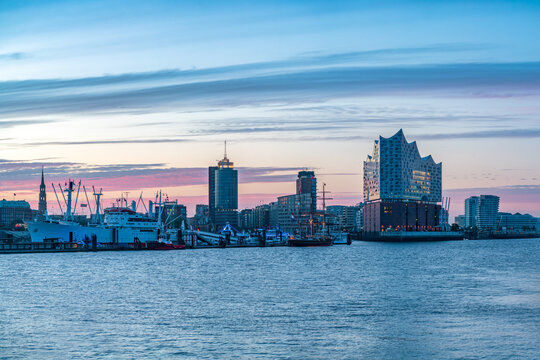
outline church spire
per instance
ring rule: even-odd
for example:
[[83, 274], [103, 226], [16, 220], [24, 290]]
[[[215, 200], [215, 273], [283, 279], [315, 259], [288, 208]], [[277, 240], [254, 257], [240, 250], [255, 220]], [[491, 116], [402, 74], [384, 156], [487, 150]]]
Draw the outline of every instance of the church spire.
[[40, 187], [39, 198], [38, 209], [41, 216], [46, 216], [47, 212], [47, 211], [46, 188], [44, 178], [44, 169], [42, 166], [41, 182]]

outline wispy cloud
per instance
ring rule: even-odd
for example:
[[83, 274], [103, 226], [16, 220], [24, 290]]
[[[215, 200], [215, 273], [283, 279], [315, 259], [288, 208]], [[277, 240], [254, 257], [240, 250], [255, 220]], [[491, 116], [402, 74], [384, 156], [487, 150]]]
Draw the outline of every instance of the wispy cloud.
[[[4, 160], [0, 159], [0, 191], [25, 190], [38, 190], [42, 166], [45, 170], [47, 182], [62, 182], [69, 178], [81, 179], [85, 182], [101, 186], [107, 190], [121, 191], [148, 188], [169, 187], [195, 185], [202, 185], [207, 184], [208, 168], [204, 167], [183, 168], [173, 167], [160, 163], [134, 164], [98, 165], [70, 162], [53, 162]], [[239, 183], [265, 183], [293, 181], [300, 167], [239, 167]]]
[[28, 54], [21, 52], [14, 52], [12, 53], [6, 53], [0, 54], [0, 61], [3, 60], [20, 60], [28, 57]]
[[[269, 133], [289, 132], [287, 139], [302, 142], [325, 141], [349, 141], [372, 140], [375, 135], [368, 134], [364, 135], [358, 134], [332, 134], [329, 130], [352, 131], [351, 124], [337, 122], [328, 126], [314, 126], [308, 122], [297, 126], [272, 127], [224, 128], [210, 128], [191, 131], [180, 138], [161, 137], [155, 138], [87, 140], [79, 141], [51, 141], [20, 143], [17, 147], [40, 146], [64, 146], [122, 144], [149, 144], [172, 143], [182, 143], [194, 141], [213, 141], [194, 137], [218, 134], [257, 134], [244, 139], [235, 139], [236, 142], [271, 141], [276, 139]], [[434, 140], [453, 139], [472, 140], [476, 139], [511, 138], [540, 138], [540, 128], [517, 129], [503, 128], [499, 130], [472, 131], [466, 132], [452, 133], [416, 134], [410, 131], [407, 136], [419, 140]], [[319, 134], [326, 131], [326, 135]], [[314, 133], [308, 135], [304, 133]]]
[[24, 126], [42, 124], [57, 122], [54, 120], [44, 120], [40, 119], [32, 120], [16, 119], [18, 120], [0, 120], [0, 129], [12, 128], [13, 127], [20, 126]]
[[[0, 83], [0, 90], [7, 92], [20, 91], [33, 91], [84, 88], [90, 89], [105, 86], [136, 86], [141, 83], [156, 82], [171, 80], [182, 83], [187, 82], [209, 80], [221, 80], [249, 76], [254, 74], [267, 73], [271, 71], [275, 73], [295, 71], [299, 69], [323, 67], [331, 65], [339, 65], [361, 63], [365, 64], [365, 60], [388, 60], [397, 55], [410, 55], [416, 58], [422, 54], [428, 54], [466, 51], [483, 49], [490, 45], [484, 44], [454, 43], [448, 44], [436, 44], [420, 47], [388, 48], [363, 51], [356, 51], [341, 53], [325, 53], [319, 52], [305, 53], [286, 59], [199, 69], [165, 69], [151, 72], [131, 73], [72, 79], [54, 79], [11, 81]], [[27, 55], [23, 53], [14, 53], [10, 54], [0, 54], [0, 58], [21, 58]], [[400, 63], [404, 60], [400, 58]]]
[[[166, 70], [148, 73], [125, 74], [66, 80], [33, 80], [0, 82], [0, 114], [7, 116], [26, 116], [36, 114], [71, 114], [109, 112], [149, 112], [199, 108], [251, 106], [265, 104], [295, 104], [312, 103], [313, 99], [326, 100], [340, 98], [369, 96], [385, 94], [426, 94], [441, 91], [468, 96], [510, 95], [515, 96], [537, 94], [540, 89], [540, 62], [521, 63], [435, 64], [420, 65], [362, 66], [355, 62], [367, 52], [323, 55], [273, 62], [259, 63], [198, 70]], [[421, 49], [387, 49], [376, 52], [413, 52]]]
[[471, 139], [494, 138], [535, 138], [540, 137], [540, 128], [531, 128], [527, 129], [507, 129], [495, 130], [475, 131], [456, 133], [425, 134], [416, 136], [416, 138], [421, 139], [435, 140], [436, 139]]
[[54, 145], [93, 145], [116, 144], [140, 144], [163, 143], [182, 143], [190, 140], [185, 139], [174, 138], [146, 138], [142, 139], [114, 139], [94, 140], [72, 141], [54, 141], [34, 142], [24, 143], [19, 146], [31, 146]]

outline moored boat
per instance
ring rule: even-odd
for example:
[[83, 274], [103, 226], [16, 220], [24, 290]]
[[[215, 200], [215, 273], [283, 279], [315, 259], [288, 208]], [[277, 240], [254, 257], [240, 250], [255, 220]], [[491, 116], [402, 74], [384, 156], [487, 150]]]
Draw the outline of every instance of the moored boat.
[[319, 237], [313, 237], [297, 238], [299, 239], [292, 238], [288, 240], [288, 245], [294, 247], [304, 247], [327, 246], [331, 246], [332, 244], [332, 238], [327, 236], [323, 236]]
[[185, 245], [181, 244], [176, 244], [159, 241], [148, 241], [150, 242], [146, 242], [146, 246], [145, 249], [150, 250], [178, 250], [185, 249]]

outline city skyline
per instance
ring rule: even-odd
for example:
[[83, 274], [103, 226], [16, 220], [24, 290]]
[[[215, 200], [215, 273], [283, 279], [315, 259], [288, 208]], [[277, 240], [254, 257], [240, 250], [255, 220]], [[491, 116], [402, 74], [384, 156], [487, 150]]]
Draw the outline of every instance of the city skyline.
[[[315, 173], [312, 171], [307, 171], [306, 168], [295, 168], [287, 169], [287, 171], [297, 171], [298, 173], [291, 174], [271, 175], [277, 168], [261, 168], [257, 169], [241, 168], [240, 169], [249, 171], [245, 179], [253, 179], [269, 177], [276, 181], [295, 187], [298, 194], [298, 177], [303, 173]], [[245, 206], [239, 206], [239, 209], [253, 208], [258, 205], [262, 205], [274, 202], [281, 196], [285, 196], [287, 192], [280, 194], [246, 194], [238, 194], [239, 198], [244, 198]], [[169, 200], [185, 200], [181, 203], [189, 208], [188, 214], [193, 215], [195, 212], [195, 207], [201, 204], [209, 205], [208, 197], [209, 185], [206, 181], [207, 194], [195, 197], [185, 196], [176, 197], [163, 193], [164, 197]], [[462, 215], [467, 206], [465, 201], [478, 196], [481, 193], [469, 193], [466, 191], [482, 190], [484, 189], [464, 189], [463, 194], [468, 194], [465, 198], [457, 197], [458, 203], [456, 207], [456, 198], [454, 198], [454, 207], [450, 210], [450, 224], [455, 216]], [[127, 201], [130, 192], [122, 192], [120, 195], [116, 192], [106, 190], [103, 202], [105, 206], [115, 204], [120, 197]], [[49, 199], [46, 206], [50, 209], [49, 214], [60, 214], [62, 213], [56, 205], [55, 198], [53, 198], [54, 192], [46, 185], [45, 197]], [[40, 205], [39, 199], [23, 199], [15, 193], [11, 196], [3, 197], [4, 199], [21, 200], [26, 200], [33, 208], [37, 209]], [[141, 193], [133, 193], [129, 200], [138, 199], [140, 195], [144, 201], [153, 200], [157, 194], [145, 194], [142, 190]], [[44, 179], [44, 169], [42, 165], [39, 172], [41, 181], [38, 192], [31, 194], [41, 196]], [[365, 201], [363, 196], [361, 201], [357, 201], [357, 198], [352, 198], [352, 200], [338, 203], [332, 202], [337, 205], [356, 205], [361, 202]], [[513, 210], [512, 203], [502, 203], [501, 211], [520, 212], [516, 210]], [[196, 169], [205, 172], [206, 180], [208, 179], [210, 169], [218, 167], [211, 166], [203, 169]], [[93, 184], [88, 183], [88, 179], [80, 179], [83, 183], [83, 185], [92, 186]], [[58, 184], [67, 181], [67, 178], [62, 178], [55, 182]], [[391, 137], [402, 136], [402, 129]], [[193, 180], [197, 181], [198, 176], [194, 173]], [[80, 213], [87, 210], [75, 209]], [[225, 158], [221, 162], [229, 160], [225, 154]], [[288, 189], [285, 191], [294, 192], [294, 187], [292, 190]], [[124, 179], [129, 182], [129, 177]], [[249, 195], [255, 195], [250, 199]], [[447, 193], [453, 191], [451, 188]], [[24, 191], [23, 195], [28, 196]], [[122, 189], [127, 188], [123, 185]], [[51, 182], [47, 183], [51, 186]], [[2, 195], [0, 192], [0, 199]]]
[[443, 196], [452, 198], [450, 218], [463, 213], [463, 200], [471, 195], [492, 194], [501, 197], [501, 211], [529, 213], [540, 217], [540, 174], [539, 145], [540, 45], [533, 41], [540, 33], [536, 25], [540, 5], [533, 1], [456, 3], [434, 2], [428, 7], [411, 0], [394, 10], [366, 2], [280, 2], [250, 5], [237, 2], [201, 7], [195, 3], [156, 2], [153, 6], [129, 2], [22, 2], [3, 2], [0, 6], [0, 96], [0, 198], [26, 199], [37, 209], [41, 166], [45, 166], [48, 205], [55, 210], [50, 184], [76, 177], [103, 188], [110, 200], [127, 190], [135, 199], [142, 190], [148, 199], [160, 188], [193, 210], [196, 203], [207, 203], [207, 168], [221, 157], [222, 140], [229, 140], [229, 152], [239, 171], [239, 210], [292, 193], [297, 172], [306, 168], [316, 171], [319, 181], [328, 183], [337, 204], [352, 204], [362, 201], [362, 162], [378, 136], [390, 136], [402, 127], [411, 141], [422, 142], [421, 155], [432, 154], [443, 166]]

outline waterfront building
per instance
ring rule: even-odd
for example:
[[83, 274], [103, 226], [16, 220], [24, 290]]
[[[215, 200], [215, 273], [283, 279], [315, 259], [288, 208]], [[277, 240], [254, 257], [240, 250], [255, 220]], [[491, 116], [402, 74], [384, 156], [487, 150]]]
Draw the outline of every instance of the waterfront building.
[[363, 231], [364, 225], [364, 204], [362, 203], [360, 203], [357, 208], [356, 214], [355, 225], [355, 231], [359, 232]]
[[454, 223], [458, 225], [461, 228], [465, 228], [466, 226], [466, 216], [464, 215], [459, 215], [455, 217], [455, 219]]
[[330, 205], [326, 207], [327, 215], [331, 216], [331, 215], [335, 216], [336, 222], [337, 227], [341, 230], [352, 231], [356, 228], [356, 219], [358, 208], [357, 206]]
[[477, 196], [472, 196], [466, 199], [465, 200], [465, 215], [464, 213], [465, 219], [465, 228], [471, 228], [477, 226], [478, 211], [479, 199]]
[[326, 206], [326, 211], [327, 215], [331, 215], [331, 214], [336, 216], [336, 218], [339, 217], [347, 206], [341, 205], [328, 205], [330, 206]]
[[4, 199], [0, 201], [0, 226], [7, 227], [12, 225], [18, 221], [27, 221], [32, 220], [32, 211], [30, 205], [27, 201], [21, 200], [17, 200], [9, 201]]
[[390, 138], [380, 136], [374, 143], [373, 154], [369, 155], [364, 163], [364, 231], [372, 232], [398, 230], [403, 231], [428, 231], [441, 229], [439, 219], [441, 211], [440, 203], [442, 199], [442, 163], [436, 163], [431, 156], [421, 157], [416, 142], [408, 143], [402, 131], [400, 130]]
[[275, 201], [268, 204], [269, 206], [269, 227], [272, 228], [278, 227], [279, 215], [279, 208], [278, 203], [279, 202]]
[[47, 205], [46, 192], [46, 188], [44, 180], [44, 171], [42, 167], [41, 181], [39, 195], [38, 209], [39, 215], [44, 218], [47, 214]]
[[[177, 229], [181, 228], [183, 221], [185, 225], [187, 221], [187, 210], [185, 205], [179, 204], [177, 200], [173, 201], [165, 201], [162, 206], [161, 221], [168, 227]], [[159, 215], [159, 205], [155, 205], [155, 209], [154, 213]]]
[[253, 209], [244, 209], [240, 211], [239, 216], [239, 228], [242, 230], [248, 230], [253, 229]]
[[497, 229], [498, 216], [499, 204], [499, 197], [494, 195], [480, 195], [478, 204], [477, 227], [482, 230], [486, 231], [493, 230]]
[[255, 229], [264, 228], [268, 228], [272, 225], [270, 225], [271, 205], [269, 204], [262, 204], [264, 205], [259, 205], [254, 208], [253, 211], [253, 228]]
[[218, 167], [209, 167], [209, 208], [210, 218], [217, 231], [228, 223], [235, 227], [239, 226], [238, 225], [238, 171], [234, 169], [234, 163], [229, 160], [225, 149], [224, 158], [218, 162]]
[[343, 209], [341, 216], [340, 214], [340, 224], [341, 230], [345, 230], [349, 232], [354, 230], [355, 229], [356, 219], [356, 213], [358, 209], [356, 206], [348, 206]]
[[199, 230], [204, 231], [210, 231], [209, 206], [204, 204], [197, 204], [196, 207], [195, 215], [188, 219], [190, 225]]
[[201, 204], [197, 204], [196, 206], [196, 210], [195, 217], [202, 218], [208, 218], [209, 216], [209, 205]]
[[515, 213], [515, 214], [500, 212], [498, 215], [498, 229], [502, 231], [509, 232], [534, 231], [538, 230], [537, 225], [537, 219], [529, 214], [525, 214]]
[[278, 221], [278, 227], [283, 231], [293, 233], [300, 230], [300, 227], [305, 226], [309, 221], [311, 215], [312, 203], [312, 196], [308, 193], [301, 194], [296, 194], [278, 197], [277, 201]]
[[314, 213], [317, 209], [317, 180], [314, 171], [300, 171], [297, 178], [296, 183], [296, 194], [310, 194], [312, 199], [312, 203], [310, 211]]
[[215, 208], [216, 210], [215, 201], [215, 174], [219, 167], [215, 166], [211, 166], [210, 165], [208, 175], [209, 173], [208, 180], [208, 189], [209, 189], [208, 193], [209, 215], [209, 219], [211, 223], [215, 223]]

